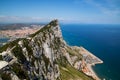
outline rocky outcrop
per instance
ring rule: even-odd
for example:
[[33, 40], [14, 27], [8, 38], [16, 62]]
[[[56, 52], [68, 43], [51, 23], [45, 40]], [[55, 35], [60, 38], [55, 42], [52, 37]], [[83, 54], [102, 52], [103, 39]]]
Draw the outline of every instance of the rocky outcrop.
[[74, 49], [66, 44], [67, 43], [63, 40], [61, 31], [57, 20], [53, 20], [53, 21], [46, 25], [41, 29], [35, 33], [26, 38], [21, 38], [8, 43], [0, 48], [0, 52], [1, 52], [0, 56], [0, 60], [3, 61], [5, 61], [7, 64], [1, 67], [0, 68], [0, 79], [5, 80], [24, 80], [22, 79], [29, 80], [90, 80], [94, 79], [90, 77], [85, 74], [81, 71], [82, 67], [81, 68], [81, 63], [83, 59], [83, 55], [78, 51], [80, 50]]

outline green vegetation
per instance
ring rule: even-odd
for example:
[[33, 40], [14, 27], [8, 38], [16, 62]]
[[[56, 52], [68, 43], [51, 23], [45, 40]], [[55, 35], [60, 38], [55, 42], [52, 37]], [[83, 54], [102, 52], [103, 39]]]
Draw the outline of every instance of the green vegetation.
[[46, 71], [49, 64], [50, 63], [49, 58], [47, 58], [43, 53], [42, 56], [45, 63], [46, 69]]
[[61, 58], [57, 60], [56, 59], [56, 63], [60, 66], [66, 67], [66, 66], [69, 62], [67, 60], [65, 56], [60, 56]]
[[57, 22], [59, 21], [56, 20], [54, 20], [49, 23], [51, 26], [57, 26]]
[[[22, 65], [18, 64], [19, 63], [15, 63], [12, 65], [12, 69], [20, 79], [27, 79], [28, 80], [28, 76], [26, 70], [21, 68]], [[6, 80], [7, 80], [7, 79], [6, 78]]]
[[72, 56], [77, 56], [78, 58], [78, 60], [82, 60], [83, 56], [78, 52], [80, 51], [74, 50], [73, 50], [69, 47], [66, 48], [66, 49], [68, 53]]
[[77, 70], [70, 65], [68, 64], [66, 64], [66, 67], [64, 67], [60, 66], [60, 72], [61, 72], [60, 76], [62, 80], [94, 80], [90, 77], [89, 77], [83, 73]]
[[18, 44], [19, 41], [25, 38], [20, 38], [18, 39], [17, 39], [13, 41], [9, 42], [1, 47], [0, 48], [0, 53], [6, 50], [8, 47], [11, 48], [17, 44]]
[[18, 57], [16, 58], [20, 61], [19, 62], [23, 64], [26, 60], [25, 56], [23, 54], [22, 49], [19, 45], [15, 45], [17, 46], [12, 50], [12, 54], [13, 53], [15, 57]]
[[0, 55], [0, 60], [4, 60], [2, 58], [2, 55]]
[[84, 73], [77, 70], [73, 67], [70, 65], [65, 56], [61, 56], [61, 58], [56, 61], [59, 66], [60, 70], [60, 76], [61, 80], [92, 80], [94, 79], [90, 77], [84, 74]]
[[7, 44], [1, 47], [0, 48], [0, 53], [1, 53], [6, 50], [9, 46], [9, 43], [7, 43]]
[[57, 26], [57, 20], [54, 20], [52, 21], [48, 24], [35, 33], [28, 36], [33, 37], [41, 32], [45, 32], [49, 30], [50, 28], [50, 27], [54, 26], [52, 27]]
[[0, 74], [0, 75], [2, 79], [3, 80], [11, 80], [11, 78], [10, 74], [4, 73], [5, 72], [1, 73]]
[[47, 26], [46, 24], [46, 26], [42, 28], [38, 31], [33, 34], [32, 34], [28, 36], [33, 37], [41, 32], [42, 32], [50, 28], [50, 26]]
[[66, 48], [66, 49], [69, 54], [73, 56], [77, 55], [76, 54], [76, 52], [69, 47]]
[[28, 54], [29, 56], [33, 54], [33, 51], [29, 44], [29, 41], [27, 39], [23, 39], [23, 42], [24, 48], [25, 46], [28, 52]]
[[32, 61], [31, 59], [31, 65], [34, 66], [34, 62], [36, 58], [32, 55], [32, 59], [31, 57]]
[[58, 50], [60, 48], [61, 42], [59, 37], [55, 37], [54, 40], [53, 44], [54, 42], [54, 47], [52, 44], [51, 47], [53, 46], [53, 49]]

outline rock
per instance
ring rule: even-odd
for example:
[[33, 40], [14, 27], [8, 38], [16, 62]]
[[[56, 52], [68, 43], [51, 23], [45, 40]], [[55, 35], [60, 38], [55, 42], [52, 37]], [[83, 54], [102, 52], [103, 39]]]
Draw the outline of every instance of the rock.
[[0, 69], [1, 69], [8, 65], [8, 62], [4, 61], [0, 61]]
[[[28, 38], [23, 38], [15, 40], [16, 41], [8, 42], [10, 43], [3, 46], [7, 48], [2, 51], [2, 56], [4, 61], [0, 62], [0, 79], [4, 80], [6, 75], [13, 80], [35, 80], [84, 80], [92, 80], [92, 78], [91, 78], [79, 71], [77, 70], [80, 70], [81, 58], [82, 56], [74, 49], [67, 45], [65, 41], [63, 40], [61, 31], [57, 20], [53, 20], [48, 24], [46, 25], [38, 31], [33, 34], [29, 35]], [[12, 60], [8, 60], [11, 59], [12, 57]], [[4, 56], [6, 57], [3, 57]], [[78, 74], [79, 73], [81, 74]]]

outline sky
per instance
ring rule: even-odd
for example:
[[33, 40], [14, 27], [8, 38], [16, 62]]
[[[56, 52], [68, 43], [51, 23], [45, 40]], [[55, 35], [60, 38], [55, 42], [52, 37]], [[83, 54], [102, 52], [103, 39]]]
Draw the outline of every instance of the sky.
[[8, 23], [31, 22], [45, 22], [49, 21], [53, 19], [57, 19], [61, 22], [66, 23], [75, 23], [92, 24], [120, 24], [120, 0], [0, 0], [0, 23]]

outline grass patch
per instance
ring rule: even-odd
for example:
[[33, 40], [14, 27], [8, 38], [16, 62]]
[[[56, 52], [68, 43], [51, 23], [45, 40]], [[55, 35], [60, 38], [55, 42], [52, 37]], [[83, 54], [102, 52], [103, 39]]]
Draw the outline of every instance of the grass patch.
[[56, 59], [56, 63], [59, 65], [60, 72], [60, 76], [61, 80], [92, 80], [94, 79], [86, 75], [82, 72], [79, 71], [70, 65], [66, 58], [67, 57], [61, 56], [61, 58], [57, 60]]
[[79, 80], [77, 79], [82, 80], [94, 80], [92, 78], [77, 70], [68, 64], [67, 63], [66, 67], [64, 67], [60, 66], [60, 70], [61, 74], [60, 75], [62, 80]]

